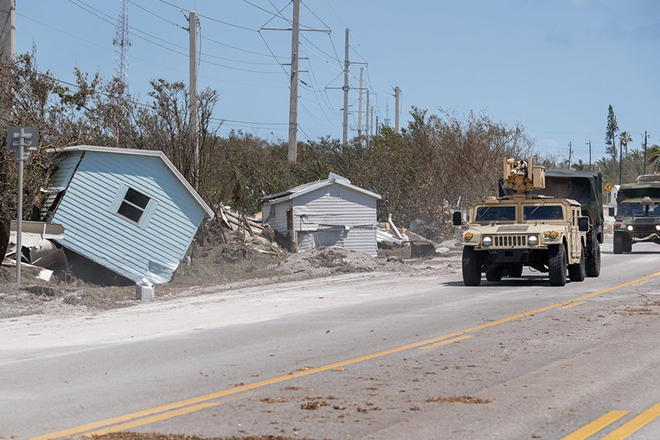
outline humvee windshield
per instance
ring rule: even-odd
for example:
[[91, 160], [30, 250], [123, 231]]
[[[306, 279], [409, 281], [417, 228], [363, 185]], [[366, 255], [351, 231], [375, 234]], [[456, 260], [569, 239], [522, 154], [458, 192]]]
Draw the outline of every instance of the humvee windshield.
[[524, 206], [523, 211], [523, 219], [526, 221], [557, 220], [561, 220], [564, 218], [563, 213], [562, 206], [558, 205], [539, 205], [537, 206]]
[[660, 216], [660, 205], [650, 205], [647, 213], [645, 205], [634, 203], [624, 203], [618, 205], [618, 215], [621, 216], [635, 217], [654, 216]]
[[484, 206], [477, 208], [476, 217], [475, 221], [478, 222], [503, 221], [515, 221], [515, 206]]

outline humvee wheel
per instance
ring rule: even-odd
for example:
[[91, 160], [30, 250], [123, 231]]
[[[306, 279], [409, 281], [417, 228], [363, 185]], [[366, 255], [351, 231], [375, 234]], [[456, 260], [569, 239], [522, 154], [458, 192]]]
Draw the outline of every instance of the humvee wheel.
[[615, 254], [619, 254], [623, 253], [623, 233], [619, 232], [614, 232], [613, 245], [613, 253]]
[[481, 265], [479, 261], [479, 255], [472, 246], [464, 246], [462, 258], [462, 271], [464, 284], [467, 286], [479, 286], [481, 282]]
[[586, 273], [588, 277], [598, 277], [600, 273], [601, 262], [600, 243], [596, 243], [595, 247], [587, 258]]
[[623, 252], [626, 253], [630, 253], [632, 250], [632, 240], [631, 238], [626, 236], [623, 240]]
[[522, 276], [523, 269], [523, 265], [521, 264], [517, 264], [509, 267], [508, 272], [508, 276], [511, 277], [517, 278]]
[[486, 272], [486, 279], [489, 281], [501, 281], [501, 280], [503, 276], [503, 271], [502, 267], [497, 267], [493, 269], [490, 269], [492, 270]]
[[553, 286], [563, 286], [566, 284], [567, 276], [567, 258], [565, 248], [563, 244], [555, 245], [549, 246], [548, 255], [548, 264], [550, 284]]
[[586, 275], [586, 263], [584, 247], [581, 247], [581, 252], [580, 259], [579, 263], [575, 264], [568, 265], [568, 274], [571, 281], [575, 281], [580, 282], [584, 280]]

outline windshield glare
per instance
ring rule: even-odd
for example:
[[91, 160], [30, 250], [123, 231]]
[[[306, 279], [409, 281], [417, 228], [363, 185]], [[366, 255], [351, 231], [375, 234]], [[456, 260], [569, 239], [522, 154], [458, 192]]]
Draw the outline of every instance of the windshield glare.
[[[620, 204], [618, 208], [618, 215], [621, 216], [642, 217], [647, 215], [646, 213], [646, 209], [645, 205], [628, 203], [626, 204]], [[660, 216], [660, 205], [649, 205], [648, 216]]]
[[555, 205], [549, 205], [545, 206], [541, 205], [542, 206], [524, 206], [523, 213], [523, 217], [525, 221], [559, 220], [563, 220], [563, 211], [561, 206]]
[[484, 206], [477, 208], [476, 218], [475, 221], [478, 222], [503, 221], [515, 221], [515, 206]]

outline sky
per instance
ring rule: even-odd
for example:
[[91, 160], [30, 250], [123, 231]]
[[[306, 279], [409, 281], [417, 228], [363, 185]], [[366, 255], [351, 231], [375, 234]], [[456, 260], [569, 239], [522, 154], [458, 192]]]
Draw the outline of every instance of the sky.
[[[592, 161], [604, 156], [608, 106], [613, 105], [620, 130], [627, 130], [633, 138], [632, 147], [639, 147], [647, 130], [650, 144], [660, 144], [660, 59], [656, 51], [660, 38], [660, 2], [656, 0], [421, 0], [406, 2], [387, 0], [302, 0], [300, 49], [299, 140], [342, 137], [343, 76], [345, 29], [350, 28], [350, 96], [349, 137], [357, 135], [359, 71], [364, 67], [364, 87], [370, 89], [370, 102], [380, 123], [394, 124], [394, 86], [402, 88], [401, 125], [406, 126], [412, 106], [436, 113], [442, 108], [463, 118], [471, 111], [511, 127], [522, 125], [540, 152], [568, 159], [569, 141], [573, 147], [572, 161], [589, 161], [588, 141], [592, 142]], [[289, 29], [293, 9], [289, 0], [128, 0], [128, 20], [131, 45], [128, 51], [128, 80], [131, 93], [141, 102], [149, 102], [149, 81], [157, 78], [188, 83], [188, 10], [197, 11], [200, 27], [199, 90], [209, 87], [221, 95], [214, 116], [223, 121], [220, 134], [239, 129], [273, 141], [288, 139], [291, 31], [259, 30], [266, 27]], [[74, 82], [74, 68], [110, 79], [115, 73], [115, 35], [121, 0], [16, 0], [16, 53], [35, 51], [39, 68], [66, 82]]]

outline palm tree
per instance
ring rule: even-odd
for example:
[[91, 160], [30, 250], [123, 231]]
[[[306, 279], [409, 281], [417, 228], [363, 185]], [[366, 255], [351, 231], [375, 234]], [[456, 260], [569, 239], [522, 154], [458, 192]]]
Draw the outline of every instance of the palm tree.
[[653, 173], [657, 172], [658, 167], [660, 164], [660, 146], [656, 145], [652, 145], [652, 146], [648, 148], [646, 154], [646, 158], [649, 164], [653, 166]]
[[627, 131], [622, 131], [619, 135], [620, 146], [619, 163], [619, 186], [622, 182], [622, 176], [623, 154], [623, 148], [625, 145], [626, 155], [627, 153], [627, 148], [628, 142], [632, 141], [631, 137]]
[[628, 132], [627, 131], [624, 131], [620, 132], [619, 137], [620, 145], [625, 149], [626, 155], [628, 152], [627, 147], [629, 142], [632, 142], [632, 138]]

